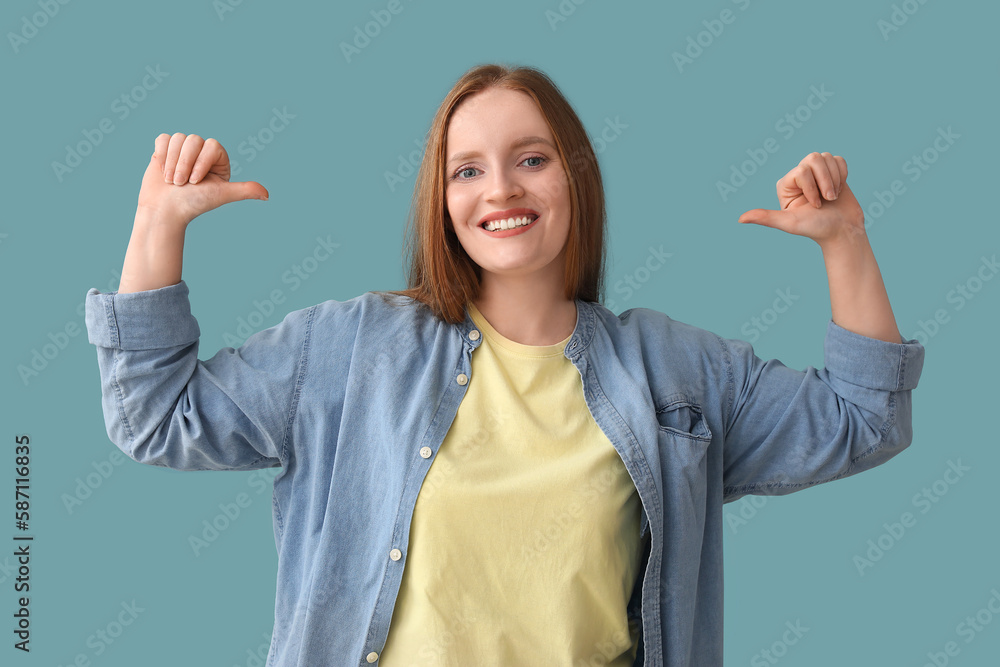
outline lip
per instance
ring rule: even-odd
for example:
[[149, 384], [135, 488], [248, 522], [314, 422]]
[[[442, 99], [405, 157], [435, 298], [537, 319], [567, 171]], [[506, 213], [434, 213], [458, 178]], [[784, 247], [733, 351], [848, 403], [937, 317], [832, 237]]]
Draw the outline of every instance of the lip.
[[479, 221], [480, 228], [485, 223], [492, 220], [516, 217], [522, 217], [532, 215], [537, 218], [540, 215], [535, 210], [528, 208], [515, 208], [488, 214]]

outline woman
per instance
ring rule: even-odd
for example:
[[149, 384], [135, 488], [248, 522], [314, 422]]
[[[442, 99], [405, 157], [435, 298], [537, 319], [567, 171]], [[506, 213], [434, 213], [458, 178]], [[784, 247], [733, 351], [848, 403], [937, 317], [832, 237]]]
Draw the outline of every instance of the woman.
[[755, 356], [751, 347], [637, 307], [617, 316], [599, 303], [603, 287], [605, 215], [601, 175], [582, 124], [553, 83], [537, 69], [482, 65], [461, 76], [435, 115], [414, 193], [409, 288], [307, 307], [204, 362], [197, 360], [198, 329], [180, 273], [184, 229], [197, 215], [231, 201], [268, 196], [258, 182], [229, 183], [229, 157], [218, 142], [187, 134], [160, 135], [142, 183], [136, 217], [118, 292], [87, 291], [87, 334], [98, 347], [108, 436], [136, 461], [184, 470], [283, 468], [274, 481], [274, 529], [280, 564], [270, 665], [722, 665], [722, 504], [749, 494], [783, 494], [862, 471], [888, 460], [911, 442], [911, 393], [920, 375], [924, 351], [916, 341], [901, 340], [842, 157], [812, 152], [778, 182], [779, 210], [748, 210], [739, 219], [814, 239], [821, 246], [829, 278], [832, 311], [825, 342], [826, 368], [797, 371]]

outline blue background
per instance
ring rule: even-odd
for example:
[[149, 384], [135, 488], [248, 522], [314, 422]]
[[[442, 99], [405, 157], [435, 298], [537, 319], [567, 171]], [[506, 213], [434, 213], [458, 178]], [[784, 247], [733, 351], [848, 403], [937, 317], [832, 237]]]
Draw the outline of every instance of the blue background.
[[[1000, 651], [1000, 619], [983, 610], [1000, 585], [996, 505], [991, 473], [1000, 462], [994, 419], [999, 280], [975, 282], [999, 247], [995, 206], [997, 4], [985, 3], [726, 1], [680, 5], [592, 1], [478, 3], [402, 1], [403, 10], [348, 58], [342, 49], [389, 3], [74, 2], [64, 5], [16, 0], [0, 9], [4, 144], [0, 268], [5, 286], [2, 514], [10, 518], [0, 551], [0, 664], [68, 665], [81, 653], [95, 666], [260, 665], [272, 626], [276, 562], [268, 490], [248, 473], [180, 473], [118, 459], [104, 428], [95, 350], [86, 340], [81, 306], [87, 289], [115, 290], [130, 233], [139, 185], [157, 134], [179, 132], [217, 138], [240, 165], [236, 179], [262, 182], [271, 200], [234, 203], [201, 216], [188, 229], [183, 273], [202, 332], [200, 358], [212, 357], [244, 317], [268, 328], [293, 309], [404, 285], [401, 249], [413, 178], [401, 164], [419, 144], [442, 97], [466, 68], [491, 61], [539, 66], [560, 86], [595, 139], [606, 187], [611, 239], [607, 302], [613, 311], [646, 306], [727, 337], [749, 339], [758, 354], [796, 368], [823, 365], [822, 342], [831, 310], [821, 252], [811, 240], [736, 221], [749, 208], [777, 208], [774, 183], [812, 150], [844, 155], [902, 334], [923, 336], [928, 356], [914, 399], [913, 446], [896, 459], [868, 473], [787, 496], [727, 504], [725, 636], [726, 664], [771, 665], [761, 652], [772, 649], [782, 665], [923, 665], [955, 641], [951, 665], [993, 666]], [[32, 653], [13, 650], [13, 439], [21, 433], [31, 436]], [[251, 504], [197, 556], [188, 541], [242, 492]], [[725, 199], [717, 187], [771, 137], [780, 147]], [[282, 278], [314, 250], [319, 236], [341, 247], [297, 285]], [[267, 128], [276, 108], [295, 116], [259, 151], [250, 152], [248, 138]], [[133, 600], [142, 611], [111, 644], [96, 638]], [[68, 172], [53, 167], [82, 142], [87, 152]], [[645, 272], [651, 246], [673, 254], [660, 269]], [[798, 297], [784, 313], [768, 313], [780, 289]], [[809, 628], [794, 645], [782, 645], [786, 622]], [[886, 530], [906, 511], [916, 519], [897, 539]], [[277, 288], [285, 299], [272, 313], [255, 305]], [[876, 206], [896, 179], [906, 187], [889, 206]], [[856, 563], [880, 540], [886, 548], [868, 568]], [[969, 469], [952, 484], [942, 481], [950, 461]], [[949, 127], [958, 138], [938, 153], [933, 140]], [[906, 163], [926, 151], [933, 164], [916, 173]], [[979, 612], [982, 626], [962, 635], [959, 624]], [[831, 93], [824, 102], [806, 107], [813, 86]], [[798, 112], [800, 123], [790, 134], [779, 121]], [[926, 487], [937, 502], [913, 503]], [[610, 120], [621, 132], [598, 140]], [[979, 291], [957, 301], [959, 284]], [[27, 374], [37, 352], [45, 367]]]

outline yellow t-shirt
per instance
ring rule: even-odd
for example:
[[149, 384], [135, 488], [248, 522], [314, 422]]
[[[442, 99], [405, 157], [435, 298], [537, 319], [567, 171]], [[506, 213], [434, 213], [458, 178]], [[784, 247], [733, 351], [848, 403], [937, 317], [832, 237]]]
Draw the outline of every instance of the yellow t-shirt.
[[545, 346], [524, 345], [501, 336], [471, 303], [468, 312], [484, 336], [481, 345], [473, 353], [466, 395], [422, 485], [414, 509], [400, 589], [379, 663], [383, 667], [466, 665], [629, 666], [633, 664], [639, 627], [627, 623], [626, 608], [638, 573], [640, 504], [637, 491], [618, 453], [596, 423], [585, 404], [580, 373], [562, 353], [568, 340]]

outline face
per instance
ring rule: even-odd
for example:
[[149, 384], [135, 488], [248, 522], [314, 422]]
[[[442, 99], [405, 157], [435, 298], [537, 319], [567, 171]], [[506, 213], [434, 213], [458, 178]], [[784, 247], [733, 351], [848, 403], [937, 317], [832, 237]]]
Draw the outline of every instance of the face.
[[[472, 260], [482, 269], [482, 284], [506, 277], [563, 283], [566, 250], [571, 218], [569, 185], [551, 131], [533, 99], [523, 92], [497, 88], [491, 88], [464, 99], [453, 113], [446, 136], [445, 198], [446, 208], [459, 241]], [[526, 226], [492, 232], [482, 225], [484, 220], [498, 218], [519, 224], [529, 221]]]

